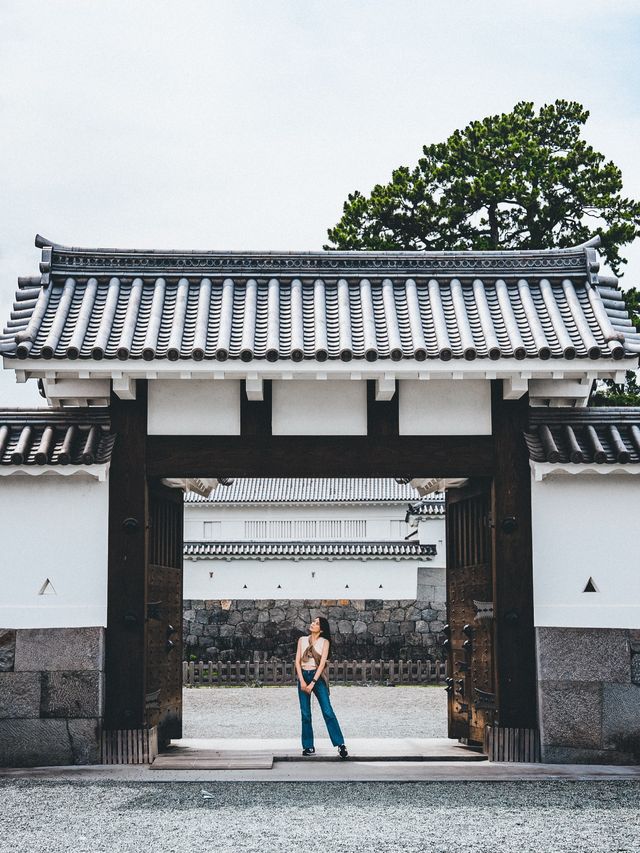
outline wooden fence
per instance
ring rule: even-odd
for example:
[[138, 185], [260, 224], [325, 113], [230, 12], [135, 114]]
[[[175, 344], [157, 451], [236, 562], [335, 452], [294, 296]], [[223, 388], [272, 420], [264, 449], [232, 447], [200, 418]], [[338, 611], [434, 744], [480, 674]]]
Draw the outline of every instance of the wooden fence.
[[[446, 663], [442, 661], [402, 660], [397, 661], [389, 660], [338, 661], [329, 663], [329, 681], [333, 684], [368, 684], [372, 683], [401, 685], [420, 684], [441, 684], [446, 676]], [[295, 684], [295, 671], [293, 662], [276, 659], [258, 661], [215, 661], [183, 662], [183, 684], [188, 687], [239, 684]]]

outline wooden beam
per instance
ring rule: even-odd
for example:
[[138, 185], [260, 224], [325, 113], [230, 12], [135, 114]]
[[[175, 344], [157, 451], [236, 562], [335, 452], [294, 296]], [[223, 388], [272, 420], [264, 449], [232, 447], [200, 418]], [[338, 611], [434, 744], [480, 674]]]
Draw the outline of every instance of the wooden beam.
[[112, 381], [112, 385], [113, 391], [120, 400], [136, 400], [136, 382], [137, 380], [128, 375], [118, 378], [114, 378]]
[[496, 453], [493, 494], [495, 619], [496, 629], [496, 658], [498, 693], [498, 719], [500, 727], [537, 727], [535, 645], [533, 611], [532, 539], [531, 520], [531, 477], [527, 450], [523, 435], [527, 427], [528, 396], [512, 401], [504, 400], [503, 380], [493, 380], [492, 385], [492, 422]]
[[241, 380], [240, 401], [241, 436], [270, 436], [272, 431], [272, 380], [259, 380], [261, 387], [261, 393], [259, 397], [254, 395], [255, 387], [250, 384], [253, 380]]
[[247, 399], [251, 401], [264, 401], [264, 393], [263, 378], [255, 374], [252, 375], [247, 377], [245, 381], [245, 388]]
[[386, 375], [375, 380], [375, 398], [376, 402], [387, 401], [391, 400], [396, 393], [396, 378], [391, 376]]
[[275, 477], [280, 476], [313, 477], [386, 476], [409, 477], [429, 476], [446, 477], [492, 476], [494, 460], [493, 438], [488, 436], [276, 436], [254, 434], [238, 436], [148, 436], [147, 441], [147, 469], [150, 477]]
[[109, 475], [108, 570], [107, 600], [105, 725], [107, 729], [136, 729], [144, 725], [145, 705], [145, 618], [148, 503], [146, 477], [147, 387], [146, 380], [138, 380], [137, 400], [125, 402], [112, 393], [110, 412], [112, 430], [117, 436], [112, 456]]
[[516, 400], [521, 398], [528, 392], [528, 379], [524, 379], [519, 377], [511, 377], [503, 380], [503, 396], [504, 400]]
[[393, 379], [393, 394], [390, 393], [390, 389], [385, 385], [385, 395], [378, 397], [378, 380], [367, 380], [367, 432], [369, 436], [399, 436], [399, 395], [396, 389], [396, 381]]

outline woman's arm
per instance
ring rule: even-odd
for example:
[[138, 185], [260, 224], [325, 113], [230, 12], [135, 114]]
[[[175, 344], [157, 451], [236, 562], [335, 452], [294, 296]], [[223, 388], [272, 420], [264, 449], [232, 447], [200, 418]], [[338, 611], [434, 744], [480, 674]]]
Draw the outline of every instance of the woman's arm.
[[312, 684], [318, 681], [322, 674], [325, 668], [328, 656], [329, 650], [329, 641], [325, 639], [323, 646], [323, 650], [321, 654], [321, 658], [312, 682]]
[[301, 646], [301, 642], [302, 638], [299, 638], [297, 645], [296, 655], [295, 660], [295, 668], [297, 676], [299, 683], [302, 688], [306, 687], [306, 683], [303, 678], [301, 666], [301, 657], [302, 653]]

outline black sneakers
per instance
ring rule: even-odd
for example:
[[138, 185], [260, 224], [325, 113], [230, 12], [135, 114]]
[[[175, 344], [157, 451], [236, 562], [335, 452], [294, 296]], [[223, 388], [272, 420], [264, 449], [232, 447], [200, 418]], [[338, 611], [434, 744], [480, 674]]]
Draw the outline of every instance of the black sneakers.
[[344, 743], [338, 747], [338, 752], [341, 759], [346, 759], [348, 756], [348, 752], [346, 747]]
[[314, 755], [315, 753], [315, 748], [311, 747], [312, 748], [307, 748], [303, 749], [302, 754], [303, 756], [307, 756]]

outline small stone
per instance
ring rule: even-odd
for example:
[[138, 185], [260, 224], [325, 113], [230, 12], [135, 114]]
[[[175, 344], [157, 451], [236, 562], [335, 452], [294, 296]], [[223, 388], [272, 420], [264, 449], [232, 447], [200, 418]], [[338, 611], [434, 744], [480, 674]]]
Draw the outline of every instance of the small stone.
[[415, 631], [421, 634], [425, 634], [429, 633], [429, 629], [430, 623], [424, 620], [417, 620], [415, 624]]
[[191, 622], [195, 620], [196, 614], [196, 610], [191, 609], [183, 611], [183, 622]]
[[14, 670], [14, 665], [16, 638], [16, 631], [11, 629], [0, 629], [0, 672], [10, 672]]
[[405, 621], [400, 623], [399, 624], [399, 628], [400, 634], [404, 635], [412, 633], [415, 629], [415, 621]]
[[219, 636], [222, 638], [229, 638], [234, 636], [235, 632], [235, 626], [231, 625], [222, 625], [219, 629]]
[[257, 619], [258, 623], [265, 623], [269, 621], [269, 613], [267, 609], [263, 609], [258, 612], [258, 617]]
[[281, 608], [276, 607], [269, 610], [270, 619], [274, 622], [279, 623], [284, 621], [285, 617], [285, 611]]
[[0, 718], [37, 718], [40, 714], [41, 680], [41, 674], [26, 672], [22, 673], [9, 672], [0, 674]]
[[353, 623], [347, 620], [340, 620], [338, 623], [338, 629], [339, 633], [344, 635], [348, 634], [352, 634], [354, 629]]
[[398, 622], [389, 622], [384, 624], [384, 632], [385, 636], [392, 636], [400, 634], [400, 628]]
[[264, 629], [264, 622], [259, 622], [261, 623], [254, 624], [251, 629], [251, 636], [258, 638], [264, 638], [265, 634]]
[[397, 622], [402, 622], [405, 618], [405, 612], [403, 608], [394, 608], [390, 614], [390, 621]]
[[367, 624], [361, 620], [357, 620], [353, 626], [353, 630], [354, 634], [359, 635], [364, 635], [367, 631]]
[[382, 600], [367, 599], [365, 602], [365, 609], [370, 610], [375, 610], [380, 609], [384, 607], [384, 601]]
[[438, 619], [438, 611], [432, 608], [428, 608], [421, 611], [422, 619], [428, 622]]
[[390, 610], [382, 608], [374, 612], [374, 617], [376, 621], [384, 622], [388, 622], [390, 619]]
[[210, 616], [210, 613], [205, 610], [197, 611], [194, 622], [202, 624], [208, 624]]
[[230, 613], [227, 623], [229, 625], [237, 625], [243, 621], [243, 616], [242, 612], [236, 610]]
[[405, 614], [405, 618], [408, 620], [416, 620], [421, 618], [421, 608], [415, 606], [411, 606], [406, 609]]
[[444, 629], [445, 623], [436, 620], [430, 623], [430, 629], [431, 633], [440, 633]]
[[198, 639], [195, 635], [191, 634], [190, 634], [186, 637], [185, 641], [186, 645], [190, 646], [194, 646], [197, 645]]
[[369, 634], [375, 637], [380, 636], [384, 634], [384, 627], [385, 623], [381, 622], [372, 622], [369, 626]]

